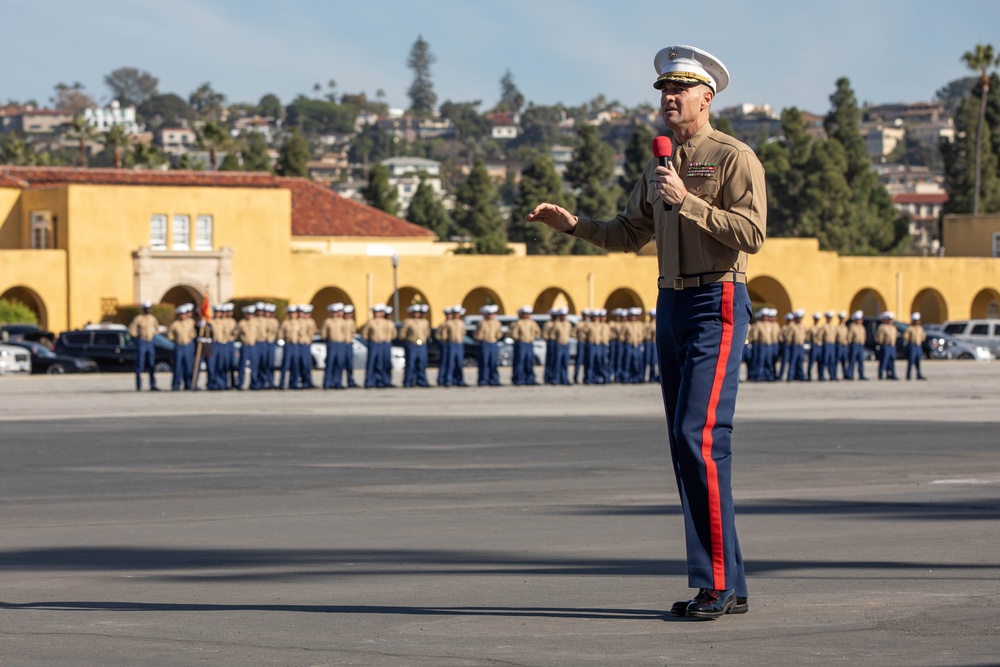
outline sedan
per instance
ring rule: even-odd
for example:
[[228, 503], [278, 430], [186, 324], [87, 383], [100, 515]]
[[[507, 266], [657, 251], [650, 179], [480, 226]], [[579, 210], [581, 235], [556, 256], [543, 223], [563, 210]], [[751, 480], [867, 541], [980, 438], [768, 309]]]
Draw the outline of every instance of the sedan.
[[31, 373], [31, 366], [30, 353], [23, 348], [14, 345], [0, 344], [0, 375], [15, 373]]
[[993, 359], [993, 353], [987, 348], [980, 345], [974, 345], [957, 340], [952, 335], [939, 330], [927, 331], [927, 337], [923, 344], [924, 357], [930, 359], [960, 359], [988, 361]]
[[67, 373], [93, 373], [99, 370], [96, 362], [90, 359], [59, 355], [37, 342], [23, 341], [18, 341], [10, 344], [15, 346], [24, 348], [30, 352], [32, 374], [44, 374], [55, 375]]

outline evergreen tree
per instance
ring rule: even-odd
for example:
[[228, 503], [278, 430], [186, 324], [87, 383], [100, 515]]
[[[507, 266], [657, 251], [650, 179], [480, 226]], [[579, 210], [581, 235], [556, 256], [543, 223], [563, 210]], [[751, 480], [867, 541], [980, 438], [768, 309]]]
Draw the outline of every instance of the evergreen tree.
[[867, 156], [864, 140], [860, 132], [860, 113], [853, 91], [847, 78], [840, 78], [836, 84], [836, 90], [830, 99], [833, 106], [823, 122], [829, 141], [840, 144], [846, 161], [844, 174], [851, 193], [851, 211], [840, 221], [850, 230], [829, 230], [830, 238], [844, 238], [846, 244], [828, 248], [844, 254], [866, 255], [887, 252], [897, 252], [908, 244], [908, 233], [900, 234], [891, 197], [881, 184]]
[[510, 252], [507, 243], [507, 234], [503, 218], [498, 207], [498, 192], [488, 173], [483, 160], [476, 160], [471, 172], [458, 189], [453, 216], [456, 227], [461, 234], [472, 239], [475, 252], [479, 254], [506, 254]]
[[243, 171], [244, 168], [240, 161], [238, 153], [234, 145], [231, 150], [228, 151], [222, 160], [218, 168], [219, 171]]
[[577, 206], [580, 214], [597, 219], [607, 219], [616, 214], [617, 186], [612, 183], [614, 167], [614, 156], [609, 146], [599, 140], [596, 126], [584, 124], [578, 131], [580, 144], [566, 170], [566, 180], [577, 192]]
[[652, 130], [644, 124], [640, 124], [635, 127], [625, 148], [624, 155], [623, 175], [619, 177], [618, 182], [621, 192], [617, 204], [619, 210], [624, 208], [631, 192], [635, 187], [653, 156], [652, 149], [652, 144], [654, 137]]
[[[950, 213], [973, 213], [975, 182], [975, 162], [978, 120], [981, 106], [981, 91], [976, 86], [967, 95], [959, 106], [954, 118], [956, 134], [954, 142], [941, 141], [940, 150], [944, 162], [945, 188], [950, 195], [944, 210]], [[991, 84], [984, 116], [986, 121], [982, 127], [982, 144], [979, 209], [981, 213], [1000, 212], [1000, 77], [994, 73], [991, 78]]]
[[525, 102], [524, 96], [514, 83], [511, 71], [508, 69], [505, 73], [500, 82], [501, 90], [500, 101], [497, 106], [497, 110], [506, 112], [516, 117], [519, 113]]
[[158, 94], [158, 79], [148, 72], [139, 70], [133, 67], [121, 67], [104, 76], [104, 82], [112, 92], [112, 96], [120, 103], [122, 107], [134, 106], [138, 107], [150, 98]]
[[768, 235], [778, 237], [796, 237], [804, 235], [801, 225], [805, 184], [808, 172], [807, 167], [812, 151], [812, 140], [806, 132], [801, 113], [793, 106], [782, 113], [783, 136], [780, 140], [764, 143], [758, 151], [759, 158], [764, 166], [766, 175], [768, 211], [767, 226]]
[[370, 168], [368, 183], [361, 193], [368, 205], [393, 215], [398, 215], [399, 210], [398, 193], [395, 187], [390, 184], [390, 173], [388, 168], [380, 163], [377, 163]]
[[279, 156], [277, 164], [277, 171], [281, 176], [308, 177], [308, 163], [311, 157], [308, 143], [297, 128], [293, 128], [291, 133], [282, 144], [279, 150]]
[[441, 240], [448, 238], [451, 220], [443, 205], [435, 195], [432, 187], [422, 178], [408, 208], [406, 217], [408, 221], [435, 232]]
[[511, 210], [509, 230], [511, 241], [525, 243], [528, 255], [565, 255], [571, 252], [575, 239], [567, 234], [560, 233], [541, 223], [527, 221], [526, 217], [539, 203], [546, 202], [556, 204], [571, 211], [575, 210], [575, 202], [571, 193], [567, 192], [550, 156], [541, 155], [534, 158], [522, 172], [519, 191], [516, 201]]
[[278, 97], [272, 93], [268, 93], [261, 98], [257, 106], [257, 111], [261, 116], [279, 119], [283, 116], [283, 107]]
[[258, 132], [251, 132], [246, 137], [246, 148], [242, 151], [243, 167], [246, 171], [274, 172], [267, 145], [262, 134]]
[[431, 79], [430, 69], [436, 58], [430, 51], [428, 43], [420, 35], [412, 47], [406, 64], [414, 73], [414, 80], [407, 92], [411, 102], [411, 112], [418, 116], [428, 116], [432, 114], [436, 106], [437, 96], [434, 91]]

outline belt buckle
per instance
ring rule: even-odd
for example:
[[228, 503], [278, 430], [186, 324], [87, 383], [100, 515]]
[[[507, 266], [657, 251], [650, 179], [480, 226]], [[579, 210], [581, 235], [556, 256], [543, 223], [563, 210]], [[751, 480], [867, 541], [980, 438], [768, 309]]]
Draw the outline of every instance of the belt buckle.
[[673, 279], [673, 288], [676, 292], [684, 289], [684, 280], [682, 276], [678, 276]]

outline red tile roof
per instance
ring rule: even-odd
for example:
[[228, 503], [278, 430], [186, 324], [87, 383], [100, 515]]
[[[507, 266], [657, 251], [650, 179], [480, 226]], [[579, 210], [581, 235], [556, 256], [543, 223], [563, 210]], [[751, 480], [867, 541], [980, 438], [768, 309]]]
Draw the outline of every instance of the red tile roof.
[[265, 172], [231, 172], [130, 170], [122, 169], [88, 169], [68, 167], [11, 167], [0, 168], [0, 187], [22, 188], [63, 186], [72, 184], [146, 186], [263, 188], [287, 189], [291, 192], [292, 206], [292, 236], [408, 237], [436, 237], [433, 232], [374, 208], [343, 197], [330, 190], [306, 179], [277, 177]]
[[205, 187], [275, 188], [279, 186], [272, 175], [264, 172], [218, 172], [173, 170], [169, 171], [65, 167], [14, 167], [5, 168], [11, 175], [26, 181], [33, 187], [58, 186], [74, 184], [101, 185]]
[[949, 199], [948, 193], [920, 194], [916, 193], [899, 193], [892, 196], [893, 204], [945, 204]]
[[363, 237], [370, 236], [393, 237], [436, 237], [434, 232], [374, 208], [341, 196], [326, 188], [302, 178], [276, 178], [282, 187], [286, 187], [292, 192], [292, 236], [344, 236]]

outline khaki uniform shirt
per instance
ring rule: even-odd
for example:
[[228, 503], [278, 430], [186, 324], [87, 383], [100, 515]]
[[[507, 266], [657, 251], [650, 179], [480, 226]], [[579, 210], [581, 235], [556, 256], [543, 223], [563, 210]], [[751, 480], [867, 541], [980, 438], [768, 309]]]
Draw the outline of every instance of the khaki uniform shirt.
[[797, 323], [792, 322], [789, 329], [788, 341], [790, 344], [799, 346], [804, 345], [806, 338], [806, 331], [801, 322]]
[[918, 324], [911, 324], [905, 331], [903, 335], [904, 337], [904, 341], [908, 344], [922, 345], [926, 338], [926, 334], [922, 326]]
[[809, 339], [812, 344], [821, 345], [826, 342], [826, 330], [823, 325], [817, 324], [812, 327], [809, 331], [810, 337]]
[[128, 332], [133, 338], [137, 338], [146, 341], [151, 341], [159, 329], [159, 323], [156, 317], [151, 314], [139, 314], [133, 319], [128, 328]]
[[540, 336], [540, 329], [537, 323], [530, 319], [519, 319], [510, 325], [508, 333], [513, 340], [521, 342], [532, 342]]
[[258, 333], [258, 328], [256, 324], [256, 318], [248, 318], [238, 322], [235, 332], [235, 338], [243, 345], [251, 346], [256, 344], [259, 338]]
[[361, 328], [361, 336], [371, 343], [385, 343], [392, 342], [396, 337], [396, 329], [393, 321], [385, 318], [375, 318], [373, 317]]
[[895, 346], [898, 335], [898, 331], [894, 324], [887, 323], [883, 323], [876, 329], [875, 340], [876, 344], [884, 346]]
[[311, 344], [318, 330], [317, 324], [313, 318], [311, 316], [304, 318], [300, 318], [296, 321], [298, 325], [296, 329], [296, 344], [305, 345]]
[[554, 340], [557, 344], [564, 345], [568, 345], [570, 335], [572, 328], [572, 324], [567, 321], [552, 321], [549, 331], [549, 338], [546, 340]]
[[656, 324], [655, 319], [648, 321], [644, 326], [644, 341], [649, 342], [656, 343]]
[[297, 331], [299, 324], [299, 319], [292, 319], [289, 317], [284, 320], [281, 324], [278, 331], [277, 337], [282, 340], [287, 344], [294, 344], [297, 337]]
[[[766, 226], [766, 188], [763, 168], [753, 151], [745, 144], [713, 128], [707, 122], [691, 139], [675, 151], [675, 165], [689, 193], [681, 204], [666, 209], [662, 200], [648, 186], [658, 164], [656, 158], [650, 161], [632, 192], [624, 210], [609, 221], [595, 221], [581, 216], [571, 234], [611, 251], [636, 252], [655, 238], [659, 265], [659, 288], [671, 288], [676, 277], [737, 271], [744, 274], [748, 265], [747, 255], [758, 252], [764, 243]], [[715, 275], [707, 275], [706, 280], [718, 280]]]
[[638, 346], [643, 342], [644, 334], [644, 325], [637, 321], [630, 321], [625, 323], [626, 325], [623, 329], [623, 341], [626, 345], [633, 346]]
[[430, 337], [431, 329], [429, 321], [422, 318], [406, 318], [403, 322], [399, 333], [399, 337], [402, 341], [420, 346], [428, 343]]
[[581, 343], [590, 343], [589, 336], [593, 323], [588, 321], [586, 322], [582, 321], [573, 328], [572, 337], [576, 338]]
[[267, 317], [260, 320], [262, 325], [263, 333], [263, 340], [270, 343], [276, 342], [280, 323], [275, 317]]
[[483, 319], [478, 322], [477, 327], [473, 335], [473, 339], [480, 342], [498, 342], [503, 336], [501, 323], [497, 319], [489, 320]]
[[859, 344], [864, 345], [867, 339], [867, 334], [864, 325], [860, 323], [855, 323], [848, 326], [848, 344]]
[[837, 344], [845, 345], [848, 343], [849, 333], [847, 324], [842, 323], [837, 325], [836, 334], [836, 340], [835, 338]]
[[168, 330], [167, 337], [173, 342], [178, 345], [186, 345], [192, 342], [195, 338], [197, 334], [195, 324], [192, 319], [180, 319], [172, 322]]

